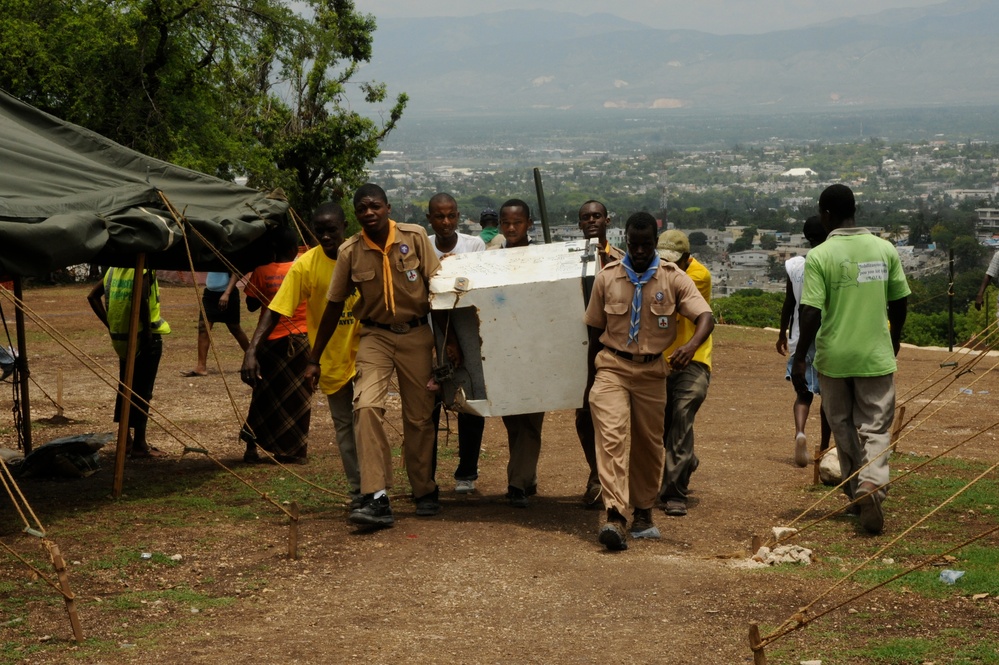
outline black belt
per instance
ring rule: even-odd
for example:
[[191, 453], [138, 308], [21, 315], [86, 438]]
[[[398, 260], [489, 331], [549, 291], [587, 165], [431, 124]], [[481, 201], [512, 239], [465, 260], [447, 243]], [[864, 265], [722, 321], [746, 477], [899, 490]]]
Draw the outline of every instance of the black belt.
[[629, 353], [605, 346], [604, 348], [615, 355], [630, 361], [644, 364], [652, 362], [661, 357], [661, 354], [656, 354], [638, 355]]
[[385, 324], [376, 322], [369, 319], [361, 320], [360, 323], [365, 326], [374, 327], [390, 331], [397, 334], [403, 334], [414, 328], [419, 327], [428, 323], [428, 316], [423, 316], [411, 320], [407, 322], [390, 324]]

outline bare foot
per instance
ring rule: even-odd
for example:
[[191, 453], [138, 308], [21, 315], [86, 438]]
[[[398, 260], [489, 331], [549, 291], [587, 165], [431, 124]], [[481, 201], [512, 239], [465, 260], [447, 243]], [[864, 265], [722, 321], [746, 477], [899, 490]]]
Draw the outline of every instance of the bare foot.
[[182, 377], [202, 377], [207, 376], [207, 371], [187, 370], [180, 373]]

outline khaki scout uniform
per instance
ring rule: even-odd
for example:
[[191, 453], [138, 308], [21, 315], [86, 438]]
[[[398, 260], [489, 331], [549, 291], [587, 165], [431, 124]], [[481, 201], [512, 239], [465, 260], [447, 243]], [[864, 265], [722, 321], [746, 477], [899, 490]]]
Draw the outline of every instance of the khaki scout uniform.
[[[654, 276], [643, 286], [639, 330], [637, 343], [628, 344], [631, 307], [635, 289], [621, 263], [614, 263], [597, 275], [584, 319], [586, 325], [603, 330], [600, 340], [604, 347], [595, 358], [596, 375], [588, 397], [595, 428], [597, 465], [605, 509], [614, 509], [627, 518], [629, 508], [650, 508], [654, 505], [662, 476], [665, 454], [662, 442], [668, 368], [663, 352], [675, 339], [678, 313], [692, 320], [711, 309], [690, 279], [672, 263], [661, 262]], [[629, 419], [631, 427], [630, 451], [627, 437]]]
[[[576, 409], [575, 418], [575, 424], [577, 435], [589, 469], [589, 474], [587, 482], [587, 490], [595, 486], [600, 486], [596, 462], [594, 425], [589, 409]], [[624, 259], [625, 252], [619, 248], [607, 243], [604, 249], [598, 252], [598, 258], [601, 270], [612, 262]]]
[[389, 384], [393, 369], [397, 372], [402, 407], [404, 460], [414, 495], [418, 498], [431, 494], [437, 489], [433, 474], [434, 428], [431, 418], [435, 395], [425, 388], [432, 375], [433, 334], [428, 324], [429, 304], [429, 279], [441, 268], [425, 230], [416, 225], [397, 223], [394, 240], [388, 254], [391, 268], [395, 307], [394, 315], [387, 309], [382, 254], [366, 245], [358, 233], [340, 247], [327, 298], [342, 303], [357, 288], [359, 297], [353, 307], [353, 315], [361, 323], [354, 392], [354, 425], [361, 476], [361, 493], [368, 494], [392, 487], [392, 457], [383, 419]]

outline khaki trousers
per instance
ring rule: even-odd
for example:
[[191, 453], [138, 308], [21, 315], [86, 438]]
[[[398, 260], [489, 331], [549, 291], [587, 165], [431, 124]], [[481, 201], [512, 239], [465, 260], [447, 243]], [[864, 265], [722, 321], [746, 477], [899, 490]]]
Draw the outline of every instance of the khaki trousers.
[[855, 498], [858, 484], [869, 481], [880, 488], [889, 482], [889, 450], [895, 407], [895, 393], [894, 374], [875, 377], [858, 377], [834, 378], [818, 373], [822, 399], [822, 407], [836, 442], [843, 478], [847, 478], [863, 466], [869, 464], [844, 486], [844, 492], [851, 498]]
[[[597, 465], [605, 508], [616, 510], [627, 518], [632, 508], [652, 509], [656, 499], [664, 467], [665, 451], [663, 444], [663, 416], [666, 400], [667, 365], [662, 357], [648, 364], [636, 363], [602, 350], [595, 359], [596, 376], [588, 398], [595, 430]], [[630, 442], [628, 435], [629, 422], [631, 430]]]
[[437, 488], [433, 475], [434, 427], [431, 418], [435, 395], [426, 389], [432, 370], [433, 333], [427, 324], [402, 334], [371, 327], [361, 327], [354, 390], [354, 430], [361, 476], [361, 493], [368, 494], [392, 487], [392, 453], [385, 429], [384, 414], [390, 379], [394, 369], [397, 375], [402, 407], [403, 429], [403, 458], [414, 496], [418, 498], [433, 493]]

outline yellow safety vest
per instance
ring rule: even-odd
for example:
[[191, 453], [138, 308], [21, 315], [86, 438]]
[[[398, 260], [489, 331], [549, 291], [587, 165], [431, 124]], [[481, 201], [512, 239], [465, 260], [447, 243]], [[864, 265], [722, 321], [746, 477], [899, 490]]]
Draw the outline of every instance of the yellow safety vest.
[[[103, 279], [107, 298], [107, 316], [112, 345], [119, 357], [126, 358], [127, 350], [128, 330], [131, 313], [132, 294], [134, 283], [134, 268], [110, 268]], [[161, 316], [158, 284], [154, 271], [146, 271], [150, 276], [151, 281], [150, 294], [148, 301], [149, 317], [153, 334], [169, 334], [171, 330], [169, 325]]]

